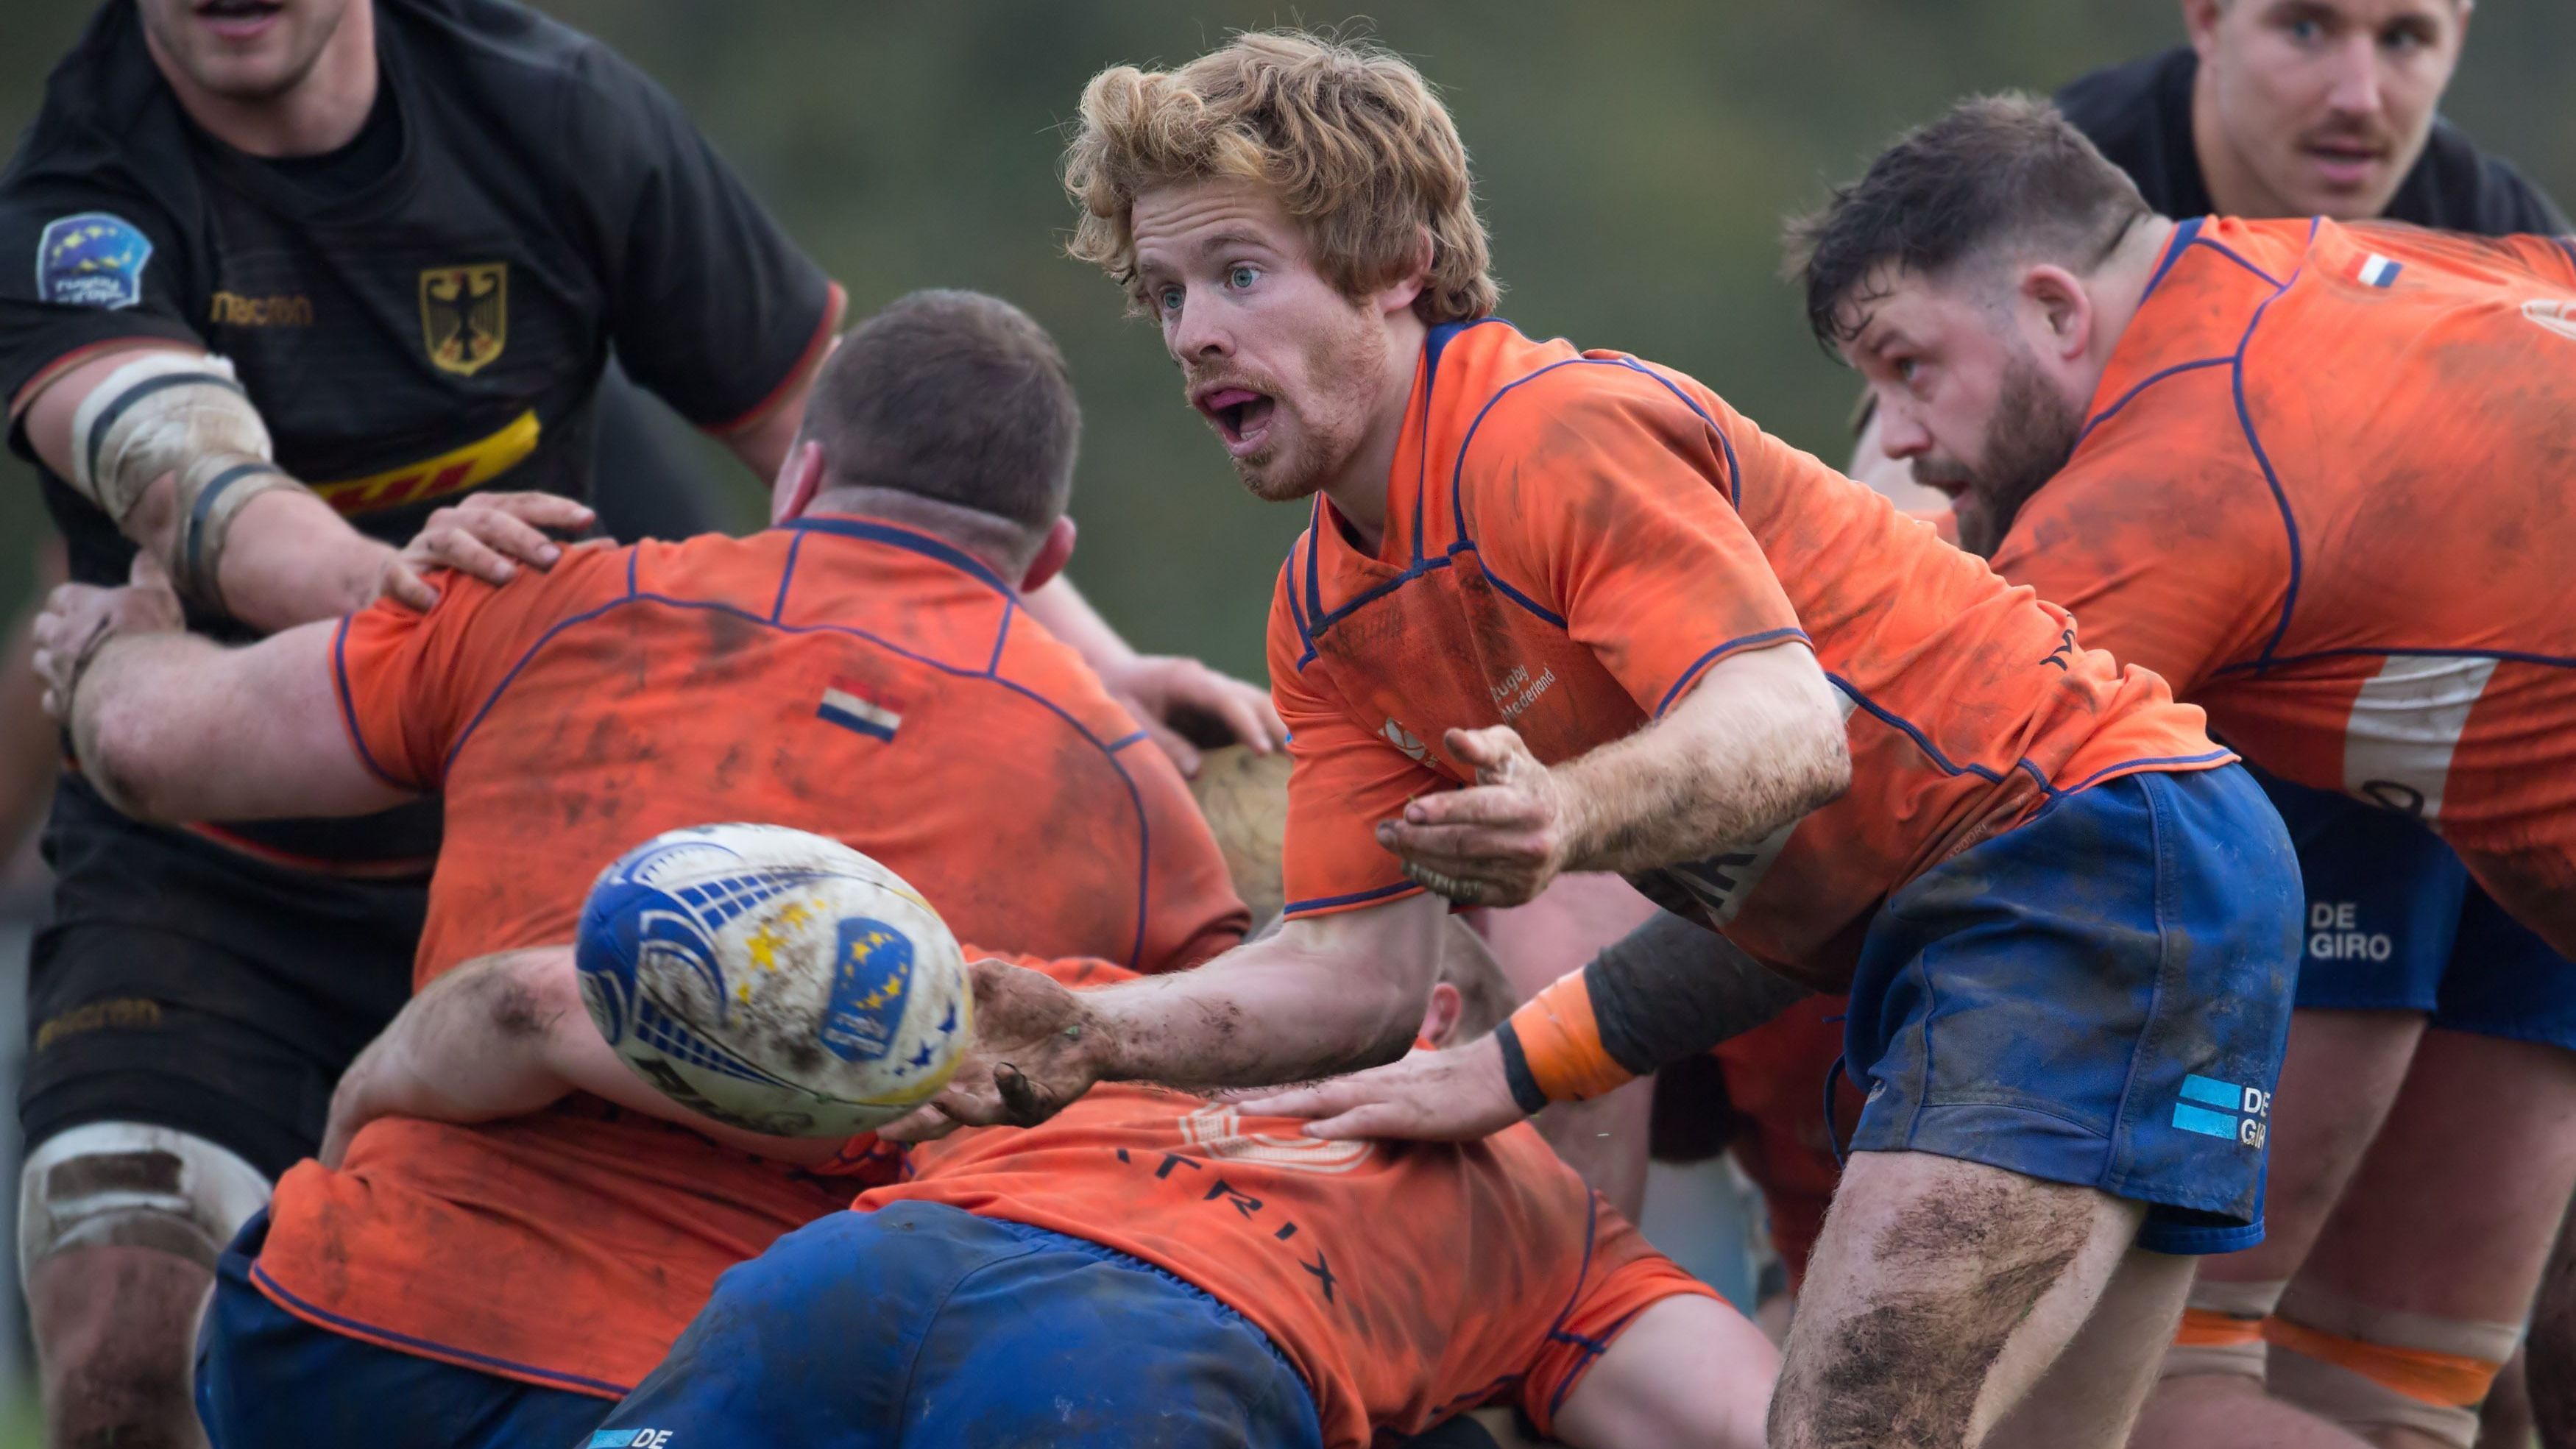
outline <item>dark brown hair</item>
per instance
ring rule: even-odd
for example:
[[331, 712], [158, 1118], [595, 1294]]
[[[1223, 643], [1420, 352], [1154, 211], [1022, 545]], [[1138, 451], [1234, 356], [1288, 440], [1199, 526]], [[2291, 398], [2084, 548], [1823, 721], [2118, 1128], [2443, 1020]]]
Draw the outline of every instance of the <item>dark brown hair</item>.
[[969, 291], [931, 290], [907, 294], [846, 334], [819, 374], [806, 407], [801, 436], [822, 443], [828, 474], [825, 487], [868, 487], [901, 491], [995, 516], [1042, 535], [1064, 511], [1070, 492], [1081, 417], [1065, 363], [1051, 336], [1023, 311], [997, 298]]
[[1789, 223], [1786, 234], [1789, 277], [1803, 283], [1811, 330], [1829, 352], [1855, 337], [1867, 326], [1871, 279], [1884, 268], [1936, 276], [2004, 249], [2088, 272], [2105, 260], [2134, 223], [2153, 214], [2134, 184], [2046, 101], [2018, 93], [1965, 100], [1941, 118], [1901, 136], [1852, 184], [1836, 187], [1824, 208]]

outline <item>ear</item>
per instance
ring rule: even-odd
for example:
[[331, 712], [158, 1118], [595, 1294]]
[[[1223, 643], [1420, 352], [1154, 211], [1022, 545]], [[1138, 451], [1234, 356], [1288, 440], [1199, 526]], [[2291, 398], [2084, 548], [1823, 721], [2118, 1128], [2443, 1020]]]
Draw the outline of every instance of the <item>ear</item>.
[[825, 472], [823, 451], [819, 442], [802, 440], [791, 446], [773, 486], [773, 523], [782, 523], [802, 515], [811, 505], [820, 487]]
[[2211, 62], [2216, 48], [2216, 29], [2225, 7], [2225, 0], [2181, 0], [2181, 12], [2189, 41], [2204, 66]]
[[2051, 264], [2034, 266], [2024, 274], [2020, 288], [2027, 324], [2035, 330], [2030, 340], [2047, 355], [2053, 355], [2063, 363], [2083, 357], [2091, 345], [2095, 317], [2093, 300], [2081, 280], [2064, 268]]
[[1074, 550], [1077, 530], [1074, 521], [1068, 516], [1058, 515], [1023, 574], [1020, 586], [1023, 595], [1033, 593], [1057, 576], [1068, 562]]
[[1421, 226], [1417, 231], [1414, 255], [1401, 274], [1376, 292], [1372, 300], [1382, 316], [1410, 309], [1428, 287], [1436, 247], [1429, 229]]
[[1435, 982], [1430, 992], [1419, 1034], [1437, 1047], [1447, 1046], [1449, 1036], [1455, 1031], [1463, 1011], [1463, 998], [1457, 987], [1446, 981]]

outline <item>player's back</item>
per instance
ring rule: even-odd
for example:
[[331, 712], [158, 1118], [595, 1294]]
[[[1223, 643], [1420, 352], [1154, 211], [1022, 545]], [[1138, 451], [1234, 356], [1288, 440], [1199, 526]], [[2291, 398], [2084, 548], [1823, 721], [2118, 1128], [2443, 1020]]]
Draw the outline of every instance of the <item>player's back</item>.
[[[2188, 767], [2227, 760], [2158, 683], [2078, 644], [2071, 620], [1938, 539], [1932, 527], [1762, 431], [1693, 379], [1625, 355], [1531, 340], [1493, 320], [1434, 332], [1395, 467], [1385, 542], [1374, 558], [1359, 553], [1325, 504], [1291, 555], [1273, 612], [1273, 682], [1295, 731], [1305, 698], [1334, 701], [1366, 733], [1384, 735], [1423, 769], [1405, 790], [1469, 778], [1441, 744], [1443, 730], [1510, 723], [1549, 764], [1622, 737], [1664, 711], [1725, 654], [1805, 638], [1838, 690], [1849, 726], [1853, 782], [1845, 795], [1770, 838], [1710, 861], [1659, 872], [1661, 898], [1697, 907], [1748, 949], [1832, 987], [1846, 981], [1859, 930], [1884, 895], [1934, 862], [2024, 819], [2057, 793], [2140, 768]], [[1365, 898], [1357, 864], [1402, 881], [1365, 831], [1390, 808], [1354, 825], [1353, 872], [1322, 882], [1300, 862], [1300, 827], [1323, 811], [1291, 814], [1291, 909]]]
[[2286, 777], [2428, 818], [2466, 852], [2576, 847], [2576, 738], [2562, 725], [2576, 710], [2576, 611], [2566, 607], [2565, 560], [2576, 553], [2576, 251], [2546, 238], [2475, 238], [2393, 225], [2207, 218], [2183, 222], [2095, 397], [2095, 423], [2066, 468], [2029, 505], [1997, 562], [2106, 628], [2105, 645], [2167, 674], [2249, 758]]
[[[1305, 1136], [1294, 1119], [1247, 1117], [1228, 1106], [1143, 1086], [1104, 1083], [1040, 1127], [970, 1130], [911, 1150], [908, 1180], [861, 1195], [860, 1210], [919, 1199], [1082, 1237], [1160, 1266], [1220, 1299], [1260, 1327], [1313, 1389], [1328, 1443], [1372, 1443], [1375, 1429], [1410, 1434], [1447, 1411], [1497, 1399], [1524, 1403], [1542, 1424], [1615, 1326], [1650, 1301], [1679, 1292], [1705, 1292], [1595, 1196], [1526, 1124], [1476, 1143], [1328, 1142]], [[1098, 986], [1124, 978], [1105, 963], [1027, 961], [1074, 986]]]
[[[751, 537], [573, 550], [551, 570], [497, 590], [447, 577], [448, 598], [426, 616], [379, 608], [342, 626], [341, 685], [353, 733], [376, 770], [413, 788], [443, 788], [448, 826], [418, 967], [421, 981], [487, 952], [567, 942], [597, 870], [635, 843], [676, 826], [740, 819], [793, 826], [841, 839], [905, 875], [965, 939], [1058, 954], [1089, 952], [1159, 970], [1193, 963], [1239, 937], [1245, 916], [1183, 782], [1067, 649], [1028, 618], [991, 571], [936, 538], [864, 519], [818, 518]], [[471, 1127], [392, 1118], [362, 1130], [338, 1173], [305, 1164], [280, 1185], [262, 1284], [288, 1308], [403, 1339], [415, 1350], [561, 1387], [622, 1393], [655, 1364], [724, 1268], [846, 1201], [847, 1189], [577, 1096], [545, 1114]]]

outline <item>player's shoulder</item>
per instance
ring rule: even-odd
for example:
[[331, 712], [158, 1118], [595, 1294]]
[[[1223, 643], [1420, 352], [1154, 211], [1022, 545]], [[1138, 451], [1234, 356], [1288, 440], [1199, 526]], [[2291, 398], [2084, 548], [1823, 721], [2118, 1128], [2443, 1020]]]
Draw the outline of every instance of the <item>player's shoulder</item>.
[[1689, 431], [1716, 426], [1712, 396], [1688, 377], [1616, 350], [1582, 349], [1563, 339], [1535, 341], [1496, 319], [1463, 330], [1428, 362], [1434, 367], [1431, 406], [1446, 422], [1447, 468], [1436, 467], [1425, 483], [1437, 486], [1443, 475], [1471, 474], [1513, 464], [1519, 449], [1544, 439], [1551, 447], [1578, 445], [1610, 451], [1626, 445], [1639, 421]]
[[0, 207], [16, 201], [50, 205], [63, 182], [107, 189], [171, 205], [177, 199], [163, 194], [186, 183], [192, 173], [187, 132], [174, 96], [149, 58], [132, 5], [102, 5], [71, 49], [50, 70], [37, 115], [22, 134], [0, 177]]
[[663, 101], [662, 93], [643, 73], [599, 39], [511, 0], [376, 0], [381, 21], [402, 48], [404, 61], [427, 71], [431, 93], [463, 99], [487, 120], [501, 120], [546, 142], [543, 152], [594, 165], [603, 159], [601, 147], [621, 140], [648, 141], [640, 112]]
[[2466, 132], [2445, 118], [2437, 118], [2418, 163], [2387, 211], [2390, 219], [2487, 236], [2522, 234], [2556, 235], [2570, 230], [2568, 218], [2556, 204], [2503, 157], [2479, 148]]

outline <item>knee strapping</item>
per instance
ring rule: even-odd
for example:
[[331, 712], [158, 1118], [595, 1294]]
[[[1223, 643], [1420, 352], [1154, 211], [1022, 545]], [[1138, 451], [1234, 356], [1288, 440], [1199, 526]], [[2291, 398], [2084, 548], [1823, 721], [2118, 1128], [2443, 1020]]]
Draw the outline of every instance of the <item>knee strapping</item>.
[[2465, 1449], [2478, 1437], [2478, 1411], [2503, 1364], [2511, 1358], [2521, 1332], [2519, 1325], [2450, 1319], [2375, 1307], [2303, 1287], [2289, 1294], [2263, 1330], [2273, 1348], [2270, 1381], [2274, 1395], [2358, 1432], [2388, 1426], [2411, 1428]]
[[44, 1141], [28, 1158], [22, 1170], [18, 1249], [22, 1280], [33, 1263], [61, 1250], [98, 1246], [139, 1246], [174, 1253], [212, 1269], [222, 1248], [267, 1201], [271, 1184], [243, 1158], [212, 1141], [173, 1129], [136, 1123], [104, 1122], [77, 1127]]
[[2173, 1345], [2168, 1350], [2160, 1373], [2168, 1378], [2196, 1375], [2227, 1375], [2264, 1381], [2266, 1370], [2265, 1322], [2283, 1296], [2287, 1280], [2228, 1282], [2202, 1278], [2193, 1282]]

